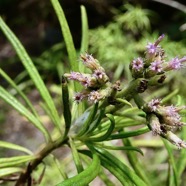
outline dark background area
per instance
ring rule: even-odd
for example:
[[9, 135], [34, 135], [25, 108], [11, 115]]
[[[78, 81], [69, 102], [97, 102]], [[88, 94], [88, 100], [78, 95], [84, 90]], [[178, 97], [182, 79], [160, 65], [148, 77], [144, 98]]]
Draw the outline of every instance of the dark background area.
[[[164, 5], [163, 2], [168, 2], [163, 0], [161, 4], [160, 2], [146, 0], [140, 1], [133, 1], [111, 0], [93, 0], [89, 1], [83, 0], [62, 0], [61, 4], [63, 8], [71, 30], [75, 44], [77, 48], [80, 46], [81, 34], [81, 24], [80, 5], [85, 5], [87, 11], [89, 24], [90, 29], [106, 24], [113, 19], [114, 15], [115, 15], [113, 9], [118, 9], [124, 4], [129, 2], [134, 5], [139, 5], [143, 8], [152, 10], [157, 14], [156, 19], [151, 21], [152, 29], [157, 30], [168, 33], [170, 37], [174, 40], [181, 40], [186, 34], [182, 32], [180, 32], [179, 27], [180, 25], [185, 23], [186, 19], [183, 12], [173, 7], [171, 7], [171, 4]], [[31, 55], [39, 55], [44, 50], [50, 47], [54, 44], [60, 42], [62, 38], [58, 20], [50, 3], [50, 1], [39, 0], [28, 0], [24, 1], [14, 0], [0, 0], [0, 13], [6, 21], [6, 22], [15, 33], [19, 37], [22, 42]], [[4, 50], [6, 39], [0, 35], [0, 57], [8, 57], [8, 55]], [[176, 1], [184, 4], [184, 1]], [[9, 55], [12, 55], [11, 51]]]

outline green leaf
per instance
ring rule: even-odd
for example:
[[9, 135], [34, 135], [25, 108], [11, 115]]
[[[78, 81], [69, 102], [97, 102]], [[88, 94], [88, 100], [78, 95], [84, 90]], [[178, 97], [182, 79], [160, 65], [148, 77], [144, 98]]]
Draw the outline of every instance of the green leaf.
[[78, 152], [72, 139], [70, 137], [70, 140], [69, 140], [72, 153], [73, 159], [75, 163], [78, 173], [82, 172], [83, 170], [82, 162], [81, 162]]
[[9, 76], [0, 68], [0, 75], [14, 88], [19, 94], [23, 99], [32, 112], [37, 118], [38, 116], [38, 115], [35, 109], [32, 104], [23, 92], [23, 90], [22, 92], [19, 88]]
[[31, 123], [43, 133], [47, 141], [51, 140], [50, 139], [50, 135], [47, 130], [37, 118], [28, 110], [14, 97], [2, 87], [0, 85], [0, 98], [1, 98], [15, 109], [21, 114], [27, 118]]
[[125, 105], [129, 105], [127, 106], [133, 107], [131, 103], [126, 100], [119, 98], [117, 98], [116, 101], [120, 103], [123, 103]]
[[88, 134], [92, 133], [101, 123], [102, 118], [103, 118], [105, 113], [105, 109], [101, 109], [97, 111], [99, 112], [97, 116], [96, 115], [96, 120], [92, 123], [88, 132]]
[[10, 168], [4, 168], [0, 169], [0, 177], [7, 176], [11, 174], [23, 172], [23, 169], [16, 167], [12, 167]]
[[82, 30], [82, 35], [81, 44], [80, 53], [83, 53], [87, 51], [88, 49], [88, 39], [89, 41], [88, 32], [88, 28], [89, 30], [88, 26], [88, 22], [86, 10], [84, 6], [82, 4], [81, 7], [81, 14]]
[[90, 183], [98, 174], [100, 170], [100, 161], [98, 156], [95, 152], [93, 155], [93, 159], [92, 162], [84, 171], [77, 175], [64, 181], [63, 182], [58, 184], [57, 186], [84, 186]]
[[27, 71], [34, 83], [40, 93], [41, 96], [45, 102], [50, 111], [52, 116], [53, 116], [53, 121], [58, 130], [60, 131], [60, 119], [53, 101], [42, 79], [32, 61], [27, 53], [25, 49], [13, 32], [12, 32], [0, 16], [0, 27], [3, 32], [11, 43], [18, 55], [23, 64]]
[[109, 119], [111, 123], [106, 133], [103, 135], [99, 137], [97, 137], [89, 138], [88, 140], [96, 142], [98, 142], [102, 141], [107, 140], [107, 139], [111, 134], [114, 129], [115, 125], [115, 121], [113, 115], [110, 114], [106, 114], [106, 115]]
[[63, 112], [65, 123], [65, 136], [67, 135], [71, 125], [71, 114], [69, 100], [69, 93], [66, 80], [65, 77], [62, 76], [62, 100], [63, 108]]
[[4, 158], [0, 158], [0, 168], [4, 168], [9, 167], [20, 165], [20, 164], [25, 163], [29, 161], [33, 160], [36, 158], [33, 156], [16, 156], [14, 157]]
[[110, 136], [109, 140], [118, 139], [126, 138], [136, 136], [138, 136], [142, 134], [146, 133], [150, 131], [148, 127], [146, 126], [144, 127], [134, 131], [124, 132], [118, 133], [120, 134], [114, 134]]
[[107, 151], [102, 149], [97, 149], [96, 147], [97, 152], [99, 153], [101, 157], [103, 157], [109, 161], [110, 163], [111, 161], [113, 166], [115, 164], [122, 173], [127, 176], [129, 180], [133, 182], [136, 186], [147, 186], [147, 185], [135, 172], [130, 169], [122, 162], [117, 158], [111, 154]]
[[163, 141], [169, 156], [169, 160], [171, 167], [172, 165], [173, 171], [174, 175], [173, 173], [173, 178], [175, 186], [178, 186], [178, 180], [179, 182], [178, 175], [178, 171], [176, 165], [176, 163], [174, 159], [173, 152], [168, 142], [166, 142], [168, 141], [162, 138]]
[[90, 126], [90, 125], [93, 121], [95, 118], [96, 112], [97, 114], [98, 107], [98, 103], [96, 103], [93, 107], [91, 111], [90, 111], [87, 119], [83, 125], [77, 136], [79, 137], [84, 135], [88, 130]]
[[117, 164], [114, 163], [110, 161], [106, 158], [105, 158], [102, 156], [100, 157], [101, 161], [101, 165], [108, 170], [120, 181], [122, 185], [133, 186], [133, 184], [131, 180], [124, 174], [123, 173], [118, 167]]
[[98, 146], [97, 144], [96, 146], [106, 149], [111, 150], [119, 150], [134, 151], [139, 152], [142, 156], [143, 154], [143, 152], [141, 151], [142, 150], [136, 147], [130, 146], [115, 146], [101, 145]]
[[[76, 51], [74, 45], [73, 40], [68, 24], [63, 10], [58, 0], [51, 0], [51, 2], [58, 18], [61, 28], [64, 39], [66, 46], [69, 58], [70, 64], [70, 69], [73, 71], [79, 71], [79, 65], [78, 63]], [[80, 85], [75, 83], [75, 89], [77, 92], [80, 88]]]
[[[127, 151], [126, 154], [130, 163], [130, 164], [133, 168], [137, 175], [143, 179], [148, 185], [149, 186], [151, 185], [149, 180], [147, 176], [146, 177], [146, 172], [144, 170], [143, 166], [140, 162], [136, 153], [132, 151]], [[127, 146], [132, 146], [132, 145], [131, 141], [127, 138], [123, 138], [125, 139], [122, 139], [123, 144]]]
[[24, 147], [11, 143], [3, 141], [0, 141], [0, 147], [5, 148], [13, 149], [16, 150], [24, 152], [28, 154], [33, 155], [33, 153], [28, 149]]

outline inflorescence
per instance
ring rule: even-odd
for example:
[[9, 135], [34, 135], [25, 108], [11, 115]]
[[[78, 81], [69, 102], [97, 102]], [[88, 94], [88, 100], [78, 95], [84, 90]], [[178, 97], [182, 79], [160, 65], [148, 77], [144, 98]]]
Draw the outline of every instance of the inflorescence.
[[[165, 53], [159, 44], [163, 39], [165, 35], [161, 35], [154, 43], [148, 43], [146, 47], [145, 58], [139, 57], [133, 60], [130, 64], [130, 69], [132, 76], [134, 80], [139, 79], [143, 79], [142, 83], [143, 82], [147, 82], [147, 86], [158, 85], [158, 83], [162, 82], [166, 79], [165, 73], [171, 70], [177, 70], [183, 68], [186, 61], [186, 57], [180, 58], [176, 57], [167, 62], [165, 59]], [[110, 97], [117, 95], [117, 91], [120, 91], [120, 83], [117, 82], [113, 84], [109, 81], [109, 78], [105, 72], [104, 68], [100, 64], [93, 56], [87, 53], [80, 56], [81, 60], [86, 67], [91, 70], [91, 73], [84, 73], [76, 72], [66, 73], [65, 76], [70, 80], [77, 81], [83, 85], [84, 90], [75, 94], [74, 98], [77, 103], [85, 99], [93, 103], [95, 103]], [[169, 106], [162, 106], [160, 99], [154, 99], [149, 102], [139, 106], [147, 115], [147, 120], [149, 128], [151, 129], [154, 135], [159, 135], [165, 138], [180, 148], [182, 147], [186, 148], [186, 143], [179, 138], [173, 133], [176, 129], [180, 129], [185, 124], [180, 120], [182, 119], [179, 113], [181, 110], [186, 109], [185, 105], [181, 107]], [[138, 92], [127, 91], [131, 94], [135, 93], [142, 93]], [[145, 88], [143, 91], [147, 90]]]

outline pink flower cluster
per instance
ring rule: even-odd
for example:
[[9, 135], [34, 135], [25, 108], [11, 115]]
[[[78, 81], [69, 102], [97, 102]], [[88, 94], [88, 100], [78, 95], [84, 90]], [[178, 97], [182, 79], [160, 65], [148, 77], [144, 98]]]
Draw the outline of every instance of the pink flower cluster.
[[84, 99], [88, 99], [88, 101], [95, 103], [109, 96], [111, 92], [111, 88], [110, 89], [107, 87], [111, 87], [110, 85], [109, 79], [105, 72], [104, 68], [99, 64], [98, 60], [96, 60], [93, 56], [86, 53], [85, 55], [81, 55], [81, 59], [84, 65], [92, 71], [93, 72], [89, 74], [77, 72], [66, 73], [64, 76], [68, 78], [69, 80], [73, 80], [79, 82], [84, 88], [84, 90], [75, 94], [74, 98], [78, 103]]
[[186, 107], [184, 106], [180, 107], [176, 107], [172, 105], [170, 106], [162, 106], [160, 105], [161, 101], [158, 99], [153, 99], [147, 104], [147, 108], [150, 112], [150, 126], [153, 133], [153, 134], [162, 136], [169, 140], [171, 142], [175, 144], [180, 148], [182, 147], [186, 147], [186, 144], [174, 134], [173, 133], [172, 131], [176, 129], [179, 129], [184, 125], [186, 124], [181, 121], [181, 119], [182, 119], [179, 113], [181, 110], [186, 109]]

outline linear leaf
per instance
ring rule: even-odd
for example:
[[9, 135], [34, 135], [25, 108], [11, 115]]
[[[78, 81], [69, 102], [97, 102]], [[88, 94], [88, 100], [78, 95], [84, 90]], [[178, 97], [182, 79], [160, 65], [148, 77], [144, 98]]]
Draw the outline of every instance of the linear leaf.
[[53, 101], [42, 79], [32, 61], [27, 53], [25, 49], [21, 43], [15, 35], [9, 28], [0, 16], [0, 27], [3, 32], [6, 36], [14, 48], [27, 71], [34, 83], [40, 93], [41, 96], [45, 102], [50, 111], [52, 116], [53, 116], [53, 121], [55, 125], [58, 129], [60, 132], [60, 119]]
[[67, 135], [71, 126], [71, 113], [69, 99], [69, 93], [67, 83], [65, 77], [62, 76], [62, 97], [63, 111], [65, 123], [65, 136]]
[[171, 165], [173, 169], [173, 174], [174, 172], [173, 177], [175, 186], [178, 186], [179, 179], [178, 176], [178, 171], [176, 166], [176, 162], [175, 162], [172, 150], [169, 144], [166, 140], [162, 138], [164, 144], [166, 148], [167, 152], [169, 156], [169, 160], [170, 164]]
[[18, 167], [12, 167], [10, 168], [4, 168], [0, 169], [0, 177], [6, 176], [14, 173], [22, 172], [24, 170]]
[[115, 125], [115, 121], [113, 115], [109, 114], [106, 114], [106, 115], [109, 119], [111, 123], [108, 129], [105, 134], [96, 138], [97, 137], [89, 138], [90, 141], [98, 142], [107, 140], [107, 139], [111, 134], [114, 129]]
[[3, 141], [0, 141], [0, 147], [5, 148], [13, 149], [16, 150], [24, 152], [28, 154], [33, 155], [33, 153], [28, 149], [24, 147], [11, 143]]
[[147, 184], [133, 171], [129, 168], [122, 162], [117, 158], [111, 154], [107, 151], [102, 149], [98, 149], [96, 148], [99, 154], [103, 157], [117, 166], [123, 173], [125, 175], [137, 186], [147, 186]]
[[87, 51], [88, 49], [88, 22], [86, 10], [84, 6], [82, 4], [81, 7], [81, 14], [82, 30], [82, 35], [81, 44], [80, 53], [83, 53]]
[[64, 181], [63, 182], [58, 184], [57, 186], [73, 186], [77, 185], [80, 186], [84, 186], [88, 184], [99, 174], [100, 168], [100, 161], [98, 155], [94, 153], [93, 155], [93, 159], [92, 162], [84, 171], [77, 175]]
[[31, 110], [36, 117], [38, 117], [38, 115], [35, 109], [29, 100], [23, 92], [23, 90], [22, 92], [19, 88], [9, 76], [0, 68], [0, 76], [1, 74], [3, 78], [16, 90], [23, 99], [27, 105]]
[[72, 154], [75, 165], [78, 173], [82, 172], [83, 170], [82, 162], [81, 162], [79, 154], [75, 146], [74, 141], [70, 138], [69, 142], [70, 144]]
[[21, 114], [27, 118], [31, 123], [43, 133], [47, 141], [50, 140], [50, 135], [46, 129], [38, 119], [28, 110], [14, 97], [2, 87], [0, 85], [0, 98], [1, 98], [7, 103], [13, 107], [15, 109]]
[[149, 132], [149, 128], [146, 126], [144, 127], [134, 131], [124, 132], [118, 133], [120, 134], [115, 134], [111, 135], [109, 139], [111, 140], [115, 139], [119, 139], [131, 137], [136, 136]]
[[33, 156], [28, 155], [26, 156], [18, 156], [6, 158], [0, 158], [0, 168], [4, 168], [9, 167], [20, 165], [20, 164], [25, 163], [31, 160], [35, 159], [35, 157]]

